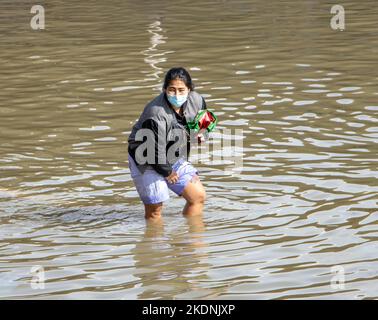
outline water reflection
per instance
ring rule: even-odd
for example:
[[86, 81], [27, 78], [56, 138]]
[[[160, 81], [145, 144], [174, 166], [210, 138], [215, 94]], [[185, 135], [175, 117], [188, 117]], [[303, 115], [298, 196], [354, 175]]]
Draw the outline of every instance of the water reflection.
[[203, 241], [202, 234], [207, 231], [201, 215], [196, 217], [186, 218], [186, 228], [173, 232], [165, 232], [163, 219], [156, 222], [147, 222], [143, 239], [136, 243], [135, 247], [132, 251], [135, 261], [135, 269], [134, 276], [140, 278], [142, 293], [138, 294], [138, 299], [170, 299], [174, 298], [189, 299], [200, 298], [209, 294], [209, 290], [200, 287], [200, 282], [207, 279], [206, 272], [210, 266], [207, 262], [206, 245]]

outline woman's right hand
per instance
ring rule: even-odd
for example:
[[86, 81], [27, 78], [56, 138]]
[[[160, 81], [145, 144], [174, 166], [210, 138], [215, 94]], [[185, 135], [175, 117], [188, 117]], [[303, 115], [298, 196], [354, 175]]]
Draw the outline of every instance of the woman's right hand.
[[177, 182], [178, 182], [179, 177], [177, 173], [178, 172], [172, 171], [170, 175], [166, 177], [166, 179], [169, 183], [174, 184]]

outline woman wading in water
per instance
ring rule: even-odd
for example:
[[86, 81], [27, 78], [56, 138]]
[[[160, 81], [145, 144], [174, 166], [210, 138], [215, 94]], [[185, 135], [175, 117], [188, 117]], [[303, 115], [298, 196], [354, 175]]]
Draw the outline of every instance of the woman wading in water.
[[206, 109], [206, 102], [195, 90], [190, 75], [184, 68], [172, 68], [166, 74], [163, 86], [163, 92], [156, 97], [146, 105], [139, 119], [133, 128], [128, 140], [129, 164], [131, 175], [141, 200], [145, 207], [145, 218], [155, 220], [161, 217], [163, 202], [169, 199], [169, 190], [186, 199], [186, 204], [183, 210], [183, 215], [190, 216], [201, 214], [206, 197], [206, 192], [198, 176], [198, 171], [187, 161], [190, 149], [190, 139], [192, 132], [188, 128], [188, 123], [193, 121], [199, 111]]

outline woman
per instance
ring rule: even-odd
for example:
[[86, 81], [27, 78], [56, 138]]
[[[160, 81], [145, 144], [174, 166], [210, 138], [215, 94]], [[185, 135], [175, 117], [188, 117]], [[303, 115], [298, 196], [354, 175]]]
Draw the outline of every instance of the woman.
[[159, 220], [162, 212], [163, 202], [169, 199], [169, 189], [186, 199], [186, 204], [183, 210], [184, 215], [189, 216], [201, 214], [206, 196], [205, 190], [198, 176], [198, 172], [187, 160], [190, 149], [191, 134], [186, 127], [188, 121], [193, 120], [200, 109], [206, 109], [206, 104], [203, 98], [196, 92], [189, 73], [183, 68], [172, 68], [166, 74], [163, 86], [163, 92], [146, 105], [139, 119], [133, 128], [128, 140], [129, 164], [131, 174], [138, 193], [145, 207], [145, 219]]

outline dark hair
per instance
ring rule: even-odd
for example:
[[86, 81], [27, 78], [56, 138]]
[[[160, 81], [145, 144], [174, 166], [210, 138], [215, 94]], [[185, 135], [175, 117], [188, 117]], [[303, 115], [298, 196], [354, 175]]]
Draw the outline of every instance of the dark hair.
[[166, 73], [163, 86], [163, 89], [167, 89], [167, 88], [172, 80], [176, 80], [177, 79], [182, 80], [185, 84], [191, 91], [194, 90], [194, 85], [192, 81], [191, 77], [187, 70], [181, 67], [175, 67], [173, 68], [172, 68]]

